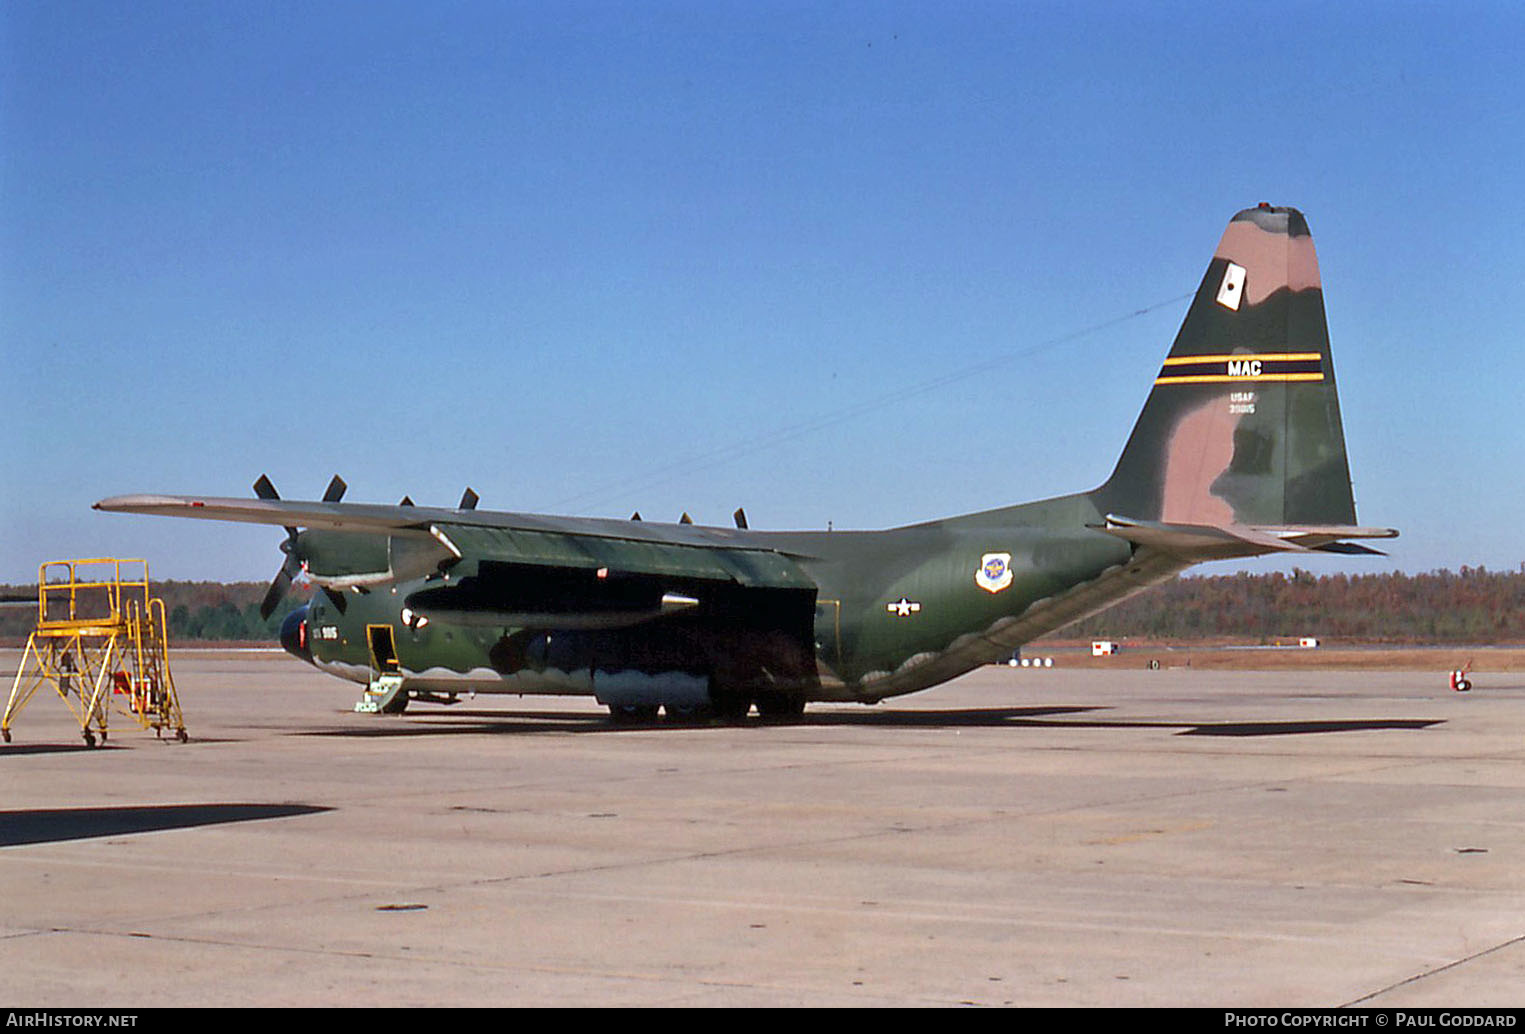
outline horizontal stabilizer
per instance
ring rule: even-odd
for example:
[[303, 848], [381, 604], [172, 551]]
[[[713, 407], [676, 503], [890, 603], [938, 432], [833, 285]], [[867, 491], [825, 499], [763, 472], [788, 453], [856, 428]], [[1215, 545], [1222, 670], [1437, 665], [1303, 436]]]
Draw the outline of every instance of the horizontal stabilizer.
[[1389, 555], [1382, 551], [1370, 548], [1356, 543], [1344, 542], [1334, 542], [1318, 547], [1312, 547], [1317, 551], [1329, 553], [1359, 555], [1384, 556]]
[[1306, 553], [1311, 551], [1381, 555], [1378, 551], [1344, 541], [1348, 539], [1397, 537], [1397, 531], [1392, 529], [1337, 525], [1259, 526], [1231, 525], [1202, 525], [1138, 520], [1109, 514], [1100, 530], [1147, 548], [1193, 561], [1246, 557], [1278, 552]]

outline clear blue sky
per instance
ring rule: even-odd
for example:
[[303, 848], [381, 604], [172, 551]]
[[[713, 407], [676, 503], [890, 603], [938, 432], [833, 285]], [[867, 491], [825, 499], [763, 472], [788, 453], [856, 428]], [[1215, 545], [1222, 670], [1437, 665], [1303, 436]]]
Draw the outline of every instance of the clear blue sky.
[[30, 581], [40, 560], [102, 554], [147, 556], [156, 577], [267, 579], [279, 565], [279, 529], [95, 514], [89, 504], [106, 495], [146, 491], [240, 496], [265, 471], [287, 497], [316, 497], [337, 470], [356, 500], [454, 504], [469, 483], [487, 508], [723, 522], [744, 504], [756, 528], [883, 527], [1093, 487], [1108, 475], [1185, 309], [1182, 301], [1084, 335], [1076, 333], [1193, 290], [1230, 214], [1262, 200], [1305, 210], [1319, 250], [1360, 520], [1403, 529], [1388, 561], [1301, 561], [1322, 571], [1516, 566], [1525, 561], [1521, 341], [1525, 320], [1525, 4], [1437, 4], [576, 2], [496, 3], [14, 3], [0, 4], [0, 428], [0, 581]]

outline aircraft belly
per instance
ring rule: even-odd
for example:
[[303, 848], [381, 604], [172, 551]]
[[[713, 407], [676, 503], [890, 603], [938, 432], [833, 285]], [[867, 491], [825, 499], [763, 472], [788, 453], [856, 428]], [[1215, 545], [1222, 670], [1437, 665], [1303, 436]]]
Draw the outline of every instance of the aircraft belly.
[[488, 695], [594, 696], [601, 704], [703, 706], [710, 702], [709, 679], [682, 672], [647, 672], [632, 670], [609, 671], [584, 669], [566, 672], [556, 670], [522, 671], [506, 674], [483, 667], [464, 672], [435, 668], [418, 671], [403, 670], [403, 687], [409, 691], [456, 694], [466, 692]]
[[[591, 676], [587, 670], [566, 672], [555, 670], [518, 672], [506, 675], [486, 666], [460, 671], [441, 666], [416, 670], [403, 665], [401, 670], [405, 689], [417, 692], [546, 695], [593, 695]], [[367, 665], [314, 657], [312, 664], [325, 673], [365, 685], [373, 679], [374, 671]]]
[[320, 656], [314, 656], [311, 663], [320, 670], [332, 676], [363, 684], [370, 683], [372, 676], [372, 671], [368, 665], [348, 663], [340, 660], [326, 659]]
[[614, 672], [598, 671], [593, 676], [593, 693], [600, 703], [616, 707], [655, 706], [703, 707], [710, 703], [710, 681], [707, 677], [678, 672], [647, 673], [627, 670]]
[[484, 667], [465, 672], [455, 672], [440, 667], [417, 672], [404, 671], [404, 688], [416, 692], [455, 693], [468, 692], [480, 694], [580, 696], [592, 695], [593, 691], [589, 672], [585, 670], [572, 672], [546, 671], [505, 674]]

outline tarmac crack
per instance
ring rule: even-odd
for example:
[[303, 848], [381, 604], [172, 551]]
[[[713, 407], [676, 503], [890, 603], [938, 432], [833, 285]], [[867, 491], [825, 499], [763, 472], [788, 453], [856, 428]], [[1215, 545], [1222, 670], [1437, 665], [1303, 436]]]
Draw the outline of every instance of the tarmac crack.
[[1349, 1008], [1362, 1005], [1400, 988], [1416, 984], [1441, 974], [1458, 968], [1513, 946], [1525, 943], [1525, 935], [1520, 935], [1490, 947], [1416, 975], [1411, 976], [1339, 1006], [1337, 1008]]

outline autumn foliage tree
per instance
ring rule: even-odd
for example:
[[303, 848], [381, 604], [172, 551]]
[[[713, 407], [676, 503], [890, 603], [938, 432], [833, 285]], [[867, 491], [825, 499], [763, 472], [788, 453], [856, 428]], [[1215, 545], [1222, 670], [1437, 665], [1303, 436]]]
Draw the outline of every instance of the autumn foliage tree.
[[[1056, 634], [1060, 637], [1113, 638], [1139, 637], [1178, 639], [1223, 638], [1263, 640], [1309, 635], [1324, 639], [1384, 643], [1525, 643], [1525, 571], [1503, 572], [1465, 566], [1458, 572], [1343, 574], [1316, 575], [1296, 567], [1289, 573], [1207, 575], [1178, 578]], [[260, 620], [257, 610], [268, 586], [258, 582], [223, 583], [166, 581], [154, 584], [154, 592], [165, 599], [172, 641], [273, 642], [284, 614], [302, 602], [305, 594], [295, 591], [269, 620]], [[36, 621], [36, 605], [0, 607], [0, 644], [21, 645]], [[0, 596], [35, 600], [36, 586], [0, 586]]]

